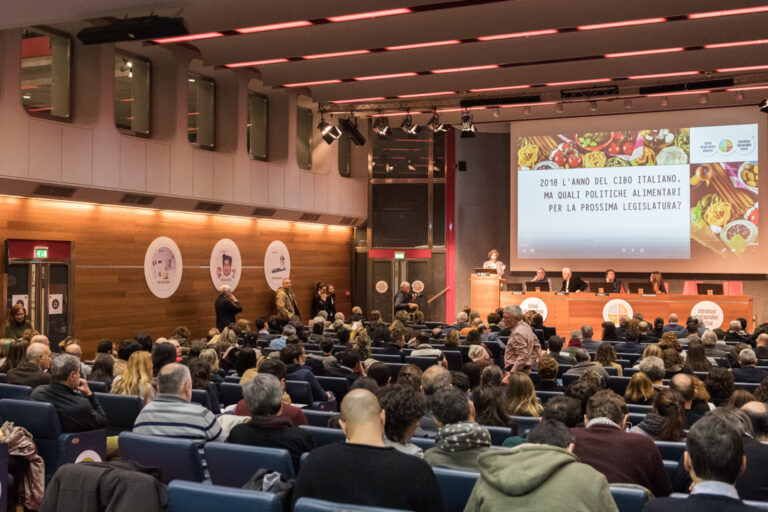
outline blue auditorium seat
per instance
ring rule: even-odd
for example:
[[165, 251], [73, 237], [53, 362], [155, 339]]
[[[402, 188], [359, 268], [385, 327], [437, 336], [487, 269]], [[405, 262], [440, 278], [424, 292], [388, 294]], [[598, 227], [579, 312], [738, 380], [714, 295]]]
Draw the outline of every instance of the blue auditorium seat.
[[627, 404], [628, 412], [632, 413], [636, 413], [647, 414], [651, 412], [653, 406], [647, 405]]
[[628, 425], [635, 426], [639, 425], [644, 419], [646, 415], [645, 413], [633, 413], [629, 412], [627, 421]]
[[391, 374], [391, 379], [392, 383], [395, 383], [399, 374], [401, 368], [405, 366], [405, 363], [386, 363], [390, 370]]
[[542, 404], [546, 404], [551, 398], [558, 396], [563, 396], [565, 393], [558, 391], [536, 391], [536, 394]]
[[143, 401], [140, 397], [132, 395], [120, 395], [96, 392], [94, 394], [102, 406], [107, 417], [107, 435], [112, 436], [119, 435], [120, 432], [131, 431], [137, 417], [144, 405]]
[[53, 405], [45, 402], [37, 402], [24, 400], [2, 399], [0, 403], [0, 416], [5, 421], [9, 421], [28, 430], [33, 436], [40, 456], [44, 459], [46, 475], [50, 476], [62, 465], [66, 463], [76, 463], [84, 457], [90, 460], [102, 461], [106, 459], [106, 431], [101, 429], [87, 432], [75, 433], [63, 433], [61, 427], [58, 415]]
[[563, 386], [568, 386], [573, 382], [577, 381], [580, 377], [580, 375], [576, 374], [564, 374], [560, 377], [562, 378]]
[[279, 472], [287, 478], [294, 478], [295, 474], [293, 464], [289, 453], [286, 449], [262, 447], [238, 444], [215, 442], [210, 442], [205, 445], [205, 457], [212, 484], [233, 487], [242, 487], [254, 473], [261, 469]]
[[405, 364], [413, 364], [420, 367], [423, 371], [430, 367], [437, 364], [437, 357], [421, 357], [405, 356]]
[[503, 442], [506, 438], [511, 437], [513, 434], [512, 430], [508, 427], [488, 426], [483, 426], [483, 428], [487, 429], [490, 433], [492, 444], [497, 446], [501, 446]]
[[616, 393], [623, 397], [625, 393], [629, 383], [630, 377], [609, 376], [608, 387]]
[[96, 392], [109, 393], [111, 388], [105, 383], [100, 381], [88, 381], [87, 383], [89, 388], [92, 392]]
[[303, 425], [299, 427], [309, 432], [312, 436], [317, 447], [338, 442], [346, 442], [346, 438], [342, 430], [340, 429], [321, 427], [307, 426]]
[[411, 443], [419, 447], [424, 451], [434, 447], [435, 445], [435, 439], [431, 438], [419, 437], [412, 437], [410, 440]]
[[8, 446], [6, 442], [0, 442], [0, 512], [6, 512], [7, 508], [8, 487], [9, 481], [8, 465], [9, 461]]
[[33, 388], [25, 385], [18, 385], [3, 383], [0, 386], [0, 399], [30, 400]]
[[371, 357], [375, 360], [388, 363], [390, 362], [395, 363], [403, 363], [403, 356], [396, 354], [391, 354], [373, 353]]
[[403, 510], [387, 508], [362, 506], [358, 505], [336, 503], [312, 498], [301, 498], [295, 503], [294, 512], [381, 512], [404, 512]]
[[318, 376], [316, 378], [321, 386], [324, 390], [332, 392], [336, 398], [336, 401], [340, 404], [345, 395], [349, 392], [349, 382], [346, 378], [340, 377]]
[[191, 402], [197, 403], [210, 410], [212, 410], [212, 405], [207, 391], [199, 389], [193, 389], [192, 392]]
[[658, 441], [654, 441], [661, 455], [663, 460], [666, 460], [678, 462], [681, 458], [686, 450], [686, 442]]
[[518, 435], [521, 437], [525, 437], [528, 431], [540, 422], [540, 418], [536, 417], [516, 416], [509, 416], [518, 426]]
[[321, 427], [328, 427], [328, 421], [333, 417], [338, 415], [338, 413], [326, 411], [319, 411], [315, 410], [303, 409], [302, 411], [305, 415], [310, 426]]
[[291, 398], [292, 403], [303, 404], [308, 405], [313, 403], [311, 387], [309, 383], [305, 381], [286, 380], [286, 386], [285, 390]]
[[168, 485], [168, 512], [187, 512], [191, 511], [200, 512], [283, 512], [283, 507], [279, 496], [271, 493], [253, 490], [249, 490], [190, 482], [186, 481], [174, 480]]
[[190, 440], [157, 436], [141, 435], [130, 432], [124, 432], [119, 435], [119, 447], [122, 459], [134, 461], [146, 466], [159, 468], [161, 472], [160, 480], [164, 483], [168, 483], [172, 480], [184, 480], [198, 482], [204, 481], [204, 472], [200, 455], [197, 445]]
[[460, 351], [454, 350], [443, 350], [443, 355], [444, 355], [448, 365], [449, 371], [460, 370], [463, 368], [463, 357]]
[[[768, 502], [754, 501], [746, 500], [742, 500], [746, 505], [762, 510], [768, 510]], [[680, 493], [672, 493], [670, 496], [671, 498], [684, 499], [688, 498], [690, 494]]]
[[241, 376], [237, 375], [228, 375], [224, 377], [224, 382], [229, 383], [240, 384]]
[[462, 512], [464, 509], [479, 476], [479, 474], [475, 472], [434, 467], [433, 471], [438, 481], [444, 499], [446, 512]]
[[240, 384], [226, 381], [219, 386], [219, 391], [222, 405], [225, 406], [238, 403], [243, 397], [242, 387]]
[[610, 487], [611, 494], [617, 506], [619, 512], [641, 512], [646, 504], [652, 497], [651, 493], [643, 487], [638, 485], [624, 484], [611, 484]]

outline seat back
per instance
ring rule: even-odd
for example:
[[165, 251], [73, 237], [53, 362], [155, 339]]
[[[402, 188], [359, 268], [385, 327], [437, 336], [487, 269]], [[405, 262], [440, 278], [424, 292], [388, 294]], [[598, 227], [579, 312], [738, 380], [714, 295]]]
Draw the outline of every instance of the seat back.
[[404, 365], [405, 367], [405, 363], [386, 363], [390, 370], [392, 383], [395, 383], [399, 374], [400, 370]]
[[144, 405], [143, 401], [140, 397], [133, 395], [121, 395], [97, 392], [96, 391], [95, 395], [104, 410], [107, 417], [107, 435], [112, 436], [119, 435], [120, 432], [131, 431], [137, 417]]
[[411, 437], [410, 442], [422, 449], [424, 451], [434, 447], [435, 445], [435, 439], [431, 438], [421, 437]]
[[88, 381], [88, 386], [92, 392], [98, 392], [107, 393], [110, 391], [110, 387], [106, 383], [99, 381]]
[[310, 426], [323, 427], [328, 427], [328, 421], [333, 417], [338, 415], [338, 413], [326, 411], [307, 409], [303, 409], [302, 411], [305, 415]]
[[9, 461], [8, 444], [4, 442], [0, 442], [0, 498], [0, 512], [6, 512], [7, 508], [8, 484], [8, 463]]
[[744, 295], [743, 292], [743, 285], [742, 281], [724, 281], [723, 284], [724, 291], [724, 295], [733, 296], [740, 296]]
[[239, 384], [225, 381], [219, 387], [221, 402], [224, 406], [238, 403], [243, 397], [242, 386]]
[[704, 282], [699, 280], [688, 280], [684, 281], [682, 293], [684, 295], [697, 295], [698, 293], [697, 285]]
[[423, 371], [430, 367], [437, 364], [437, 357], [423, 357], [405, 356], [405, 364], [413, 364], [419, 366]]
[[563, 374], [562, 377], [563, 386], [568, 386], [573, 382], [574, 382], [580, 378], [580, 375], [576, 374]]
[[375, 360], [383, 362], [387, 362], [399, 363], [403, 362], [403, 356], [396, 354], [391, 354], [373, 353], [371, 357]]
[[526, 436], [528, 431], [541, 421], [538, 417], [512, 416], [511, 414], [510, 418], [518, 425], [518, 435], [522, 437]]
[[627, 423], [632, 425], [630, 426], [636, 426], [640, 424], [644, 419], [646, 415], [645, 413], [629, 413]]
[[[52, 474], [59, 465], [58, 439], [62, 432], [58, 415], [53, 405], [46, 402], [37, 402], [25, 400], [3, 399], [0, 402], [0, 416], [5, 421], [9, 421], [28, 430], [33, 437], [39, 454], [44, 460], [47, 474]], [[53, 471], [48, 471], [50, 467]]]
[[452, 350], [444, 350], [443, 353], [448, 365], [448, 369], [452, 371], [455, 370], [460, 370], [463, 366], [463, 357], [460, 351]]
[[166, 484], [173, 480], [184, 480], [198, 482], [204, 481], [204, 472], [198, 447], [192, 440], [179, 439], [156, 436], [141, 435], [130, 432], [124, 432], [119, 435], [119, 446], [122, 459], [134, 461], [146, 466], [159, 468], [161, 473], [160, 480]]
[[301, 425], [303, 426], [298, 427], [309, 432], [317, 446], [321, 446], [338, 442], [346, 442], [346, 438], [342, 430], [324, 427], [318, 427]]
[[168, 485], [168, 512], [187, 512], [191, 511], [202, 512], [250, 512], [254, 511], [267, 512], [283, 512], [282, 502], [279, 495], [261, 491], [240, 489], [176, 480]]
[[616, 393], [623, 397], [625, 393], [629, 383], [630, 377], [609, 376], [608, 387]]
[[319, 383], [324, 390], [333, 392], [337, 402], [340, 404], [343, 398], [349, 391], [349, 382], [346, 378], [338, 377], [318, 376], [317, 379]]
[[233, 487], [242, 487], [254, 473], [261, 469], [280, 472], [287, 478], [295, 478], [294, 469], [289, 452], [285, 449], [216, 442], [208, 442], [204, 447], [206, 461], [212, 484]]
[[735, 384], [735, 388], [737, 389], [741, 389], [751, 392], [749, 393], [754, 393], [760, 384], [760, 383], [737, 382]]
[[482, 426], [490, 433], [491, 439], [493, 445], [501, 446], [505, 439], [513, 435], [512, 431], [509, 427], [487, 426]]
[[618, 508], [619, 512], [641, 512], [646, 504], [652, 497], [649, 491], [645, 488], [639, 485], [623, 484], [610, 484], [610, 490], [611, 494]]
[[291, 398], [292, 403], [305, 404], [312, 404], [312, 394], [310, 384], [305, 381], [286, 380], [286, 386], [285, 390]]
[[683, 454], [686, 450], [686, 442], [658, 441], [654, 441], [660, 453], [663, 460], [679, 462]]
[[647, 414], [651, 412], [652, 406], [648, 405], [628, 404], [627, 405], [628, 412], [633, 413]]
[[446, 512], [462, 512], [466, 505], [479, 476], [479, 474], [474, 472], [434, 467], [433, 471], [438, 481], [444, 499]]
[[210, 410], [212, 409], [212, 405], [207, 390], [193, 389], [192, 391], [191, 402], [197, 403]]
[[396, 509], [347, 504], [338, 503], [312, 498], [300, 498], [296, 503], [293, 510], [295, 512], [337, 512], [341, 511], [346, 512], [406, 512], [400, 509]]
[[224, 377], [224, 382], [229, 383], [239, 384], [241, 379], [241, 376], [237, 375], [228, 375]]
[[3, 383], [0, 386], [0, 399], [30, 400], [33, 388], [29, 386]]

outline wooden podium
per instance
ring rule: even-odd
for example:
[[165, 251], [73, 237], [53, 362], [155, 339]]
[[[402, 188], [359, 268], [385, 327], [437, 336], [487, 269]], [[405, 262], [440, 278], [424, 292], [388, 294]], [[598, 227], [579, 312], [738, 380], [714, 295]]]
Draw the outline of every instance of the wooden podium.
[[489, 313], [494, 312], [500, 305], [500, 276], [493, 270], [489, 273], [472, 273], [470, 279], [470, 300], [471, 308], [479, 311], [481, 318], [485, 319]]

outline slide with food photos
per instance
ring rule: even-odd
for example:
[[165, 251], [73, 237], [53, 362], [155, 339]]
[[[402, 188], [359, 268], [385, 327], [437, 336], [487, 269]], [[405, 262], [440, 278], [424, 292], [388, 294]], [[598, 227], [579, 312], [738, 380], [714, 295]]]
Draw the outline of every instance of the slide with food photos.
[[692, 249], [698, 246], [726, 258], [741, 258], [758, 248], [758, 124], [673, 127], [521, 136], [513, 149], [517, 156], [518, 258], [639, 258], [690, 259]]

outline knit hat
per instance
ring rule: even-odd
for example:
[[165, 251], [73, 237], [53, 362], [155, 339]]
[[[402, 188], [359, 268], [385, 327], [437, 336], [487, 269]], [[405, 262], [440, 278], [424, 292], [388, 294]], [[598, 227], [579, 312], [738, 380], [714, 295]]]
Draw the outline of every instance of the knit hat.
[[483, 359], [487, 359], [488, 355], [484, 347], [480, 345], [471, 345], [468, 352], [469, 358], [474, 362]]

